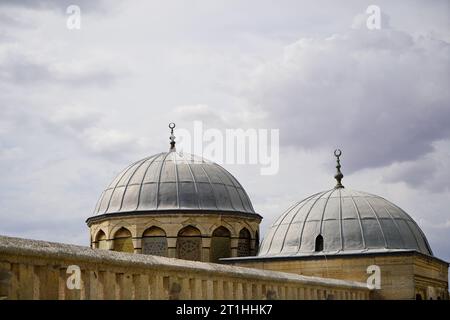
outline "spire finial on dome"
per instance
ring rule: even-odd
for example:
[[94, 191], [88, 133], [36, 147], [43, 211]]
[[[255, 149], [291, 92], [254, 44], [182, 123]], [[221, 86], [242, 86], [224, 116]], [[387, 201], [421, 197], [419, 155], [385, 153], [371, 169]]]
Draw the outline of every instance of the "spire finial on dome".
[[169, 151], [176, 151], [175, 144], [175, 137], [173, 133], [174, 132], [173, 128], [174, 129], [176, 125], [174, 124], [176, 123], [169, 123], [169, 127], [171, 130], [171, 134], [169, 138], [170, 140], [170, 147]]
[[341, 171], [340, 168], [341, 168], [340, 161], [340, 156], [342, 155], [342, 151], [340, 149], [336, 149], [334, 152], [334, 154], [337, 159], [337, 163], [336, 167], [337, 171], [336, 175], [334, 177], [337, 181], [335, 188], [344, 188], [344, 187], [341, 183], [341, 181], [344, 176]]

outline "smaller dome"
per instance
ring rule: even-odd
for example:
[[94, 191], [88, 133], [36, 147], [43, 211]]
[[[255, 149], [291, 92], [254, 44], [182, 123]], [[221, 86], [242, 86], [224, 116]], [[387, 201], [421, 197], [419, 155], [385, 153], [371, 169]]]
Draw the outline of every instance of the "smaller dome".
[[[359, 191], [354, 191], [343, 188], [335, 188], [330, 190], [316, 194], [299, 202], [284, 212], [270, 228], [261, 246], [259, 256], [281, 256], [325, 254], [329, 255], [351, 253], [363, 253], [414, 250], [427, 255], [432, 255], [432, 251], [424, 234], [412, 218], [404, 211], [382, 197]], [[317, 242], [319, 236], [320, 250], [317, 250]]]
[[336, 172], [335, 178], [338, 182], [333, 189], [315, 194], [295, 204], [282, 214], [270, 228], [262, 243], [258, 256], [264, 257], [283, 256], [306, 256], [318, 254], [335, 255], [342, 254], [409, 251], [413, 250], [428, 255], [433, 255], [425, 235], [412, 218], [404, 211], [394, 204], [381, 197], [364, 192], [350, 190], [344, 187], [341, 182], [343, 177], [341, 170], [340, 157], [342, 153], [339, 149], [334, 152], [337, 159]]

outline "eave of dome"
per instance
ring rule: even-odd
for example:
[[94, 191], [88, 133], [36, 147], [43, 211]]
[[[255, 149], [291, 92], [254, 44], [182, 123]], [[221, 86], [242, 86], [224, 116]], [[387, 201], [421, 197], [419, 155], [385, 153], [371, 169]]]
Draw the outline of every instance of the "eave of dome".
[[244, 262], [242, 263], [251, 262], [285, 261], [296, 260], [318, 260], [322, 259], [327, 260], [335, 258], [350, 257], [366, 257], [372, 255], [377, 257], [386, 255], [390, 256], [395, 255], [416, 255], [425, 256], [429, 259], [435, 260], [445, 264], [449, 265], [449, 262], [435, 256], [431, 256], [412, 249], [372, 249], [374, 250], [362, 251], [358, 250], [354, 251], [343, 251], [333, 254], [329, 254], [325, 252], [320, 252], [309, 254], [281, 255], [271, 255], [240, 257], [225, 258], [219, 259], [223, 262], [227, 263]]
[[[415, 250], [424, 254], [433, 255], [431, 250], [424, 234], [410, 216], [401, 209], [383, 198], [363, 192], [355, 191], [344, 188], [335, 188], [314, 195], [295, 204], [279, 217], [271, 227], [263, 241], [259, 255], [263, 257], [278, 256], [304, 256], [320, 254], [333, 255], [352, 252], [359, 253], [365, 253], [381, 251], [410, 250]], [[323, 236], [323, 250], [316, 252], [315, 243], [317, 235]]]
[[171, 151], [159, 154], [143, 159], [132, 164], [120, 173], [102, 194], [94, 211], [94, 215], [141, 212], [181, 210], [218, 211], [230, 211], [255, 214], [253, 207], [247, 194], [239, 182], [226, 170], [217, 164], [196, 156]]
[[184, 215], [188, 216], [195, 215], [193, 216], [207, 215], [230, 216], [247, 218], [245, 219], [253, 218], [259, 221], [262, 221], [262, 216], [256, 213], [243, 212], [233, 211], [224, 211], [216, 210], [200, 211], [197, 209], [173, 209], [169, 210], [164, 210], [142, 211], [121, 212], [104, 214], [92, 216], [85, 220], [89, 227], [92, 223], [96, 223], [113, 218], [122, 218], [139, 217], [167, 215], [175, 214], [176, 215]]

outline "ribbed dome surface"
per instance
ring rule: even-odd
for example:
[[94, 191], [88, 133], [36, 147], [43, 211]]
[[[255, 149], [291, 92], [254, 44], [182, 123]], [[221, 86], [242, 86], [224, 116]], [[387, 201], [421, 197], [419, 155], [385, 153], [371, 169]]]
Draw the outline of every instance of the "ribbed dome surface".
[[189, 154], [178, 153], [174, 152], [161, 153], [144, 159], [132, 164], [120, 173], [101, 195], [94, 212], [96, 215], [125, 212], [165, 210], [196, 210], [219, 211], [230, 211], [248, 213], [255, 213], [249, 198], [242, 186], [230, 173], [217, 164]]
[[[349, 190], [345, 188], [337, 188], [316, 194], [294, 205], [281, 215], [270, 228], [261, 246], [259, 256], [304, 256], [318, 254], [336, 254], [414, 250], [429, 255], [433, 255], [425, 236], [418, 226], [408, 214], [395, 205], [381, 197], [363, 192]], [[323, 249], [316, 253], [316, 239], [320, 234], [323, 239]]]

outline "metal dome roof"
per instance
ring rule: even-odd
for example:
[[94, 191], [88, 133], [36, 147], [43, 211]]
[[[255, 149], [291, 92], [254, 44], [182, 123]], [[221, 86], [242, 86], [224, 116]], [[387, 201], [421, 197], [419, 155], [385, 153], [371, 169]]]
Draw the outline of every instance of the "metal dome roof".
[[427, 255], [433, 255], [425, 235], [411, 217], [397, 206], [381, 197], [364, 192], [348, 190], [341, 183], [344, 176], [341, 171], [340, 157], [343, 153], [338, 148], [334, 153], [337, 159], [336, 172], [335, 178], [338, 182], [333, 189], [315, 194], [295, 204], [282, 214], [271, 227], [262, 243], [258, 256], [264, 257], [269, 256], [276, 257], [291, 256], [332, 255], [358, 253], [393, 252], [414, 250]]
[[217, 164], [193, 155], [179, 153], [174, 151], [174, 142], [171, 151], [154, 155], [136, 162], [129, 166], [118, 175], [102, 194], [94, 211], [95, 215], [131, 212], [150, 211], [185, 210], [228, 211], [255, 214], [249, 197], [239, 182], [226, 170]]
[[[305, 256], [318, 254], [323, 255], [324, 253], [328, 255], [354, 253], [364, 253], [415, 250], [427, 255], [432, 255], [431, 249], [423, 232], [409, 215], [397, 206], [381, 197], [360, 191], [354, 191], [341, 187], [315, 194], [297, 203], [284, 212], [270, 228], [261, 246], [259, 256]], [[316, 252], [316, 239], [320, 234], [323, 239], [323, 248], [320, 252]]]

